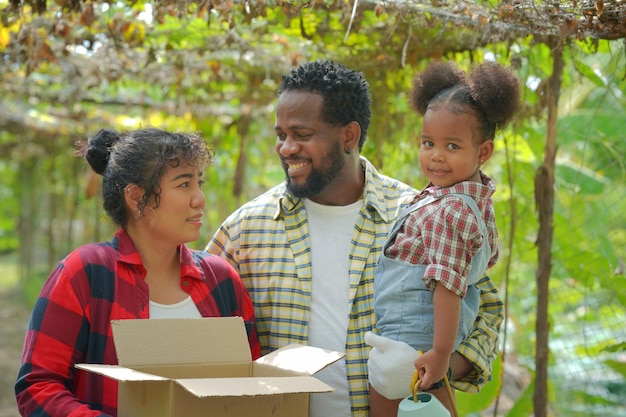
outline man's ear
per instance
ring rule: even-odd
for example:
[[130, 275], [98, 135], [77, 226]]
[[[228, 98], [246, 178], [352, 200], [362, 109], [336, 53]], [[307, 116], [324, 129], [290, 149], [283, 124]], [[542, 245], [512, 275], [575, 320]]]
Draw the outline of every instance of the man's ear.
[[344, 151], [347, 150], [358, 152], [359, 150], [359, 144], [361, 132], [361, 128], [358, 122], [352, 121], [346, 125], [342, 128], [343, 138], [343, 145]]

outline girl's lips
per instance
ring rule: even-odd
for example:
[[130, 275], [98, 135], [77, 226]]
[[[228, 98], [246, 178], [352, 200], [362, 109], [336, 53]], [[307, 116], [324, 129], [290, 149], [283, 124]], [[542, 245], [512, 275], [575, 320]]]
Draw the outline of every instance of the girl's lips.
[[429, 172], [433, 173], [435, 175], [444, 175], [448, 173], [448, 171], [447, 170], [439, 169], [429, 169]]

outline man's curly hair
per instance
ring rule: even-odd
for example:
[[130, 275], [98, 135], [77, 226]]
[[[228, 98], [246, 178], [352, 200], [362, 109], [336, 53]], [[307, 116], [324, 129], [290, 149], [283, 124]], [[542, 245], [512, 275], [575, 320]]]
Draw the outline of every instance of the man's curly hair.
[[305, 91], [321, 95], [323, 99], [323, 106], [321, 112], [321, 117], [324, 122], [334, 125], [344, 126], [353, 121], [357, 122], [361, 128], [361, 133], [359, 141], [359, 151], [361, 150], [366, 139], [371, 116], [371, 97], [369, 91], [369, 85], [361, 73], [347, 68], [344, 65], [325, 60], [319, 60], [303, 64], [282, 76], [282, 82], [277, 92], [278, 96], [287, 91]]

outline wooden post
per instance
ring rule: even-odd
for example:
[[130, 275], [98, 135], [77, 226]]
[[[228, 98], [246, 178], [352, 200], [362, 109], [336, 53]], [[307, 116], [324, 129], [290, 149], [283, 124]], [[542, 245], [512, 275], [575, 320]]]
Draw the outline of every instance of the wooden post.
[[534, 417], [547, 417], [548, 401], [548, 376], [549, 352], [548, 342], [549, 336], [549, 281], [551, 270], [551, 251], [553, 236], [553, 225], [555, 160], [557, 148], [557, 136], [558, 104], [564, 64], [563, 59], [563, 46], [561, 40], [557, 38], [552, 38], [546, 43], [550, 47], [553, 61], [553, 70], [546, 89], [546, 99], [548, 115], [547, 122], [546, 141], [543, 164], [537, 170], [535, 176], [535, 201], [539, 216], [539, 228], [537, 241], [538, 255], [538, 267], [536, 276], [537, 296], [536, 325], [536, 360], [535, 390], [533, 397]]

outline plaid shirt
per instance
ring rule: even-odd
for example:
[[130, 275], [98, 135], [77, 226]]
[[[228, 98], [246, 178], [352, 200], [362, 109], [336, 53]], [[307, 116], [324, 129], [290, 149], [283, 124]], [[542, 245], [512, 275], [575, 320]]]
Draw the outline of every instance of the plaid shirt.
[[[207, 246], [208, 251], [224, 257], [237, 269], [255, 305], [257, 330], [264, 354], [290, 343], [308, 343], [308, 324], [311, 301], [311, 262], [309, 233], [306, 213], [303, 203], [288, 192], [282, 183], [241, 207], [228, 217]], [[369, 414], [369, 390], [367, 372], [367, 361], [370, 348], [363, 342], [364, 333], [374, 327], [376, 321], [373, 307], [374, 271], [388, 232], [402, 206], [406, 206], [413, 198], [417, 191], [402, 183], [379, 174], [371, 164], [363, 158], [365, 172], [364, 203], [356, 223], [350, 251], [350, 312], [347, 336], [345, 344], [347, 374], [349, 379], [352, 416], [365, 417]], [[486, 382], [490, 372], [490, 364], [497, 353], [498, 328], [502, 318], [502, 304], [495, 289], [487, 278], [487, 299], [482, 301], [489, 311], [481, 312], [476, 337], [458, 350], [477, 368], [462, 385], [467, 390], [478, 390], [478, 385]]]
[[[99, 375], [75, 369], [75, 363], [117, 364], [110, 323], [114, 319], [149, 319], [149, 289], [144, 280], [146, 272], [142, 265], [140, 256], [127, 233], [121, 228], [112, 241], [98, 244], [89, 244], [72, 251], [49, 276], [35, 305], [26, 335], [21, 365], [15, 387], [18, 409], [23, 416], [115, 416], [117, 412], [117, 382]], [[246, 323], [254, 323], [254, 316], [252, 303], [235, 270], [220, 258], [181, 245], [179, 249], [181, 268], [181, 288], [189, 293], [202, 316], [242, 316]], [[252, 325], [249, 338], [253, 357], [260, 357], [260, 347]]]
[[435, 201], [412, 212], [406, 219], [396, 236], [395, 242], [386, 249], [387, 257], [416, 265], [427, 265], [423, 279], [427, 286], [434, 288], [435, 283], [439, 282], [449, 290], [460, 296], [464, 296], [467, 288], [466, 278], [471, 269], [471, 261], [483, 244], [483, 236], [476, 218], [469, 206], [458, 197], [452, 196], [441, 198], [451, 193], [465, 194], [473, 198], [482, 214], [487, 230], [491, 254], [487, 268], [493, 267], [498, 260], [498, 237], [492, 199], [495, 189], [495, 183], [487, 176], [481, 172], [482, 183], [466, 181], [442, 189], [431, 184], [413, 200], [413, 204], [428, 196], [435, 197]]

